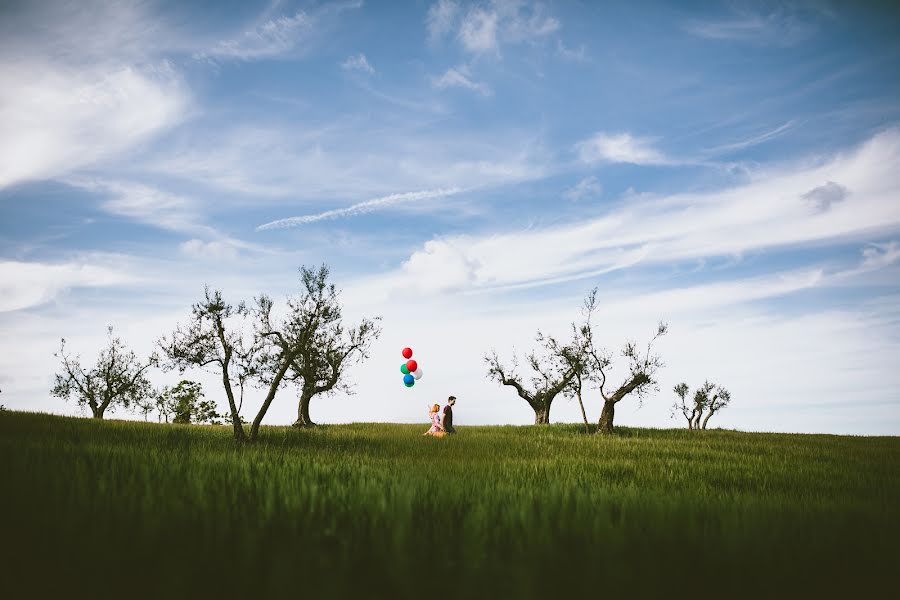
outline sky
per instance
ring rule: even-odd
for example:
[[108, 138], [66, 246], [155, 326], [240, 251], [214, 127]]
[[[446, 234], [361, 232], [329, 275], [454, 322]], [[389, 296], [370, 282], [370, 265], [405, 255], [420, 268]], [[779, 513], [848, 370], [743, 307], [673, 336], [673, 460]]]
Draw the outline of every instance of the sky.
[[[315, 399], [310, 410], [316, 422], [382, 421], [427, 422], [426, 405], [456, 394], [458, 424], [531, 424], [534, 412], [512, 390], [489, 380], [482, 356], [494, 349], [508, 363], [533, 348], [537, 329], [564, 337], [591, 288], [598, 288], [597, 338], [609, 350], [649, 339], [661, 319], [670, 331], [656, 346], [664, 362], [657, 391], [642, 402], [627, 398], [616, 408], [617, 425], [682, 428], [670, 415], [676, 382], [696, 387], [708, 379], [731, 390], [733, 403], [709, 425], [745, 430], [900, 435], [900, 37], [900, 12], [889, 3], [793, 2], [391, 2], [87, 2], [0, 2], [0, 402], [9, 409], [81, 415], [79, 406], [50, 396], [60, 337], [89, 363], [103, 344], [108, 324], [143, 358], [188, 314], [208, 283], [234, 302], [269, 293], [279, 306], [299, 288], [298, 267], [329, 264], [349, 322], [380, 315], [383, 332], [367, 361], [349, 371], [355, 393]], [[296, 392], [285, 388], [271, 405], [265, 423], [288, 424], [296, 416]], [[424, 375], [414, 388], [404, 388], [399, 370], [405, 345], [413, 348]], [[578, 403], [559, 397], [550, 413], [553, 422], [580, 420]], [[216, 375], [188, 371], [225, 408]], [[585, 403], [590, 420], [599, 418], [601, 398], [591, 391]], [[159, 386], [178, 381], [180, 374], [155, 370], [149, 376]], [[262, 394], [253, 392], [243, 416], [252, 419]], [[615, 384], [626, 376], [621, 358], [611, 376]]]

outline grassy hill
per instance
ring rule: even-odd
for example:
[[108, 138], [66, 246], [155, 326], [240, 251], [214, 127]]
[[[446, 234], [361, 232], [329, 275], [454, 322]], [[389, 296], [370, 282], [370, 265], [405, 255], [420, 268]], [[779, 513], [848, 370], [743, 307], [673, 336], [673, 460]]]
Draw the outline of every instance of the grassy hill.
[[530, 598], [687, 595], [728, 597], [861, 594], [895, 585], [900, 533], [900, 439], [705, 431], [621, 429], [615, 437], [587, 436], [575, 424], [540, 427], [462, 427], [456, 438], [422, 438], [426, 425], [360, 424], [321, 427], [307, 432], [271, 426], [257, 446], [234, 446], [227, 428], [96, 421], [3, 411], [0, 415], [0, 528], [5, 591], [22, 587], [31, 596], [280, 597], [507, 597]]

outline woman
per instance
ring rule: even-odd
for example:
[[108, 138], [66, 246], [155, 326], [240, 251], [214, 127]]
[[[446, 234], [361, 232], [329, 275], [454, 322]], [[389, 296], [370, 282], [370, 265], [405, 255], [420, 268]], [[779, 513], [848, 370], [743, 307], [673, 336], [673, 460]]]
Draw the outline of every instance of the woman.
[[441, 418], [439, 413], [440, 407], [438, 404], [434, 404], [429, 410], [429, 414], [432, 424], [431, 428], [422, 435], [428, 436], [443, 437], [446, 433], [441, 424]]

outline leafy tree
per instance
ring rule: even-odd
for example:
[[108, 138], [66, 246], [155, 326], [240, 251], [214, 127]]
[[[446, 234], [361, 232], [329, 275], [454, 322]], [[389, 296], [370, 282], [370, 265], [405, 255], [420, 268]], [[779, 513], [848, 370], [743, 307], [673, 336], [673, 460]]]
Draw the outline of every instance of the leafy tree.
[[507, 367], [500, 359], [495, 350], [483, 358], [488, 367], [488, 376], [500, 384], [514, 388], [519, 396], [526, 401], [535, 413], [535, 424], [549, 424], [551, 406], [554, 399], [568, 388], [577, 374], [577, 368], [572, 364], [574, 353], [571, 347], [560, 344], [553, 336], [544, 335], [539, 330], [535, 338], [540, 346], [540, 351], [534, 349], [526, 358], [532, 374], [527, 382], [517, 374], [518, 361], [514, 356], [511, 366]]
[[300, 389], [297, 419], [293, 425], [298, 428], [315, 426], [309, 415], [309, 406], [313, 397], [320, 394], [331, 394], [338, 391], [351, 392], [351, 388], [347, 380], [347, 367], [354, 362], [359, 362], [367, 358], [370, 345], [381, 334], [375, 320], [364, 319], [357, 325], [348, 329], [344, 328], [339, 294], [334, 284], [328, 282], [329, 269], [324, 264], [317, 270], [301, 267], [302, 292], [300, 296], [287, 299], [293, 325], [284, 328], [283, 338], [272, 336], [277, 348], [282, 340], [298, 350], [290, 364], [290, 372], [285, 378], [297, 383]]
[[[244, 323], [253, 315], [243, 302], [236, 305], [225, 302], [221, 290], [212, 290], [207, 286], [204, 291], [204, 299], [192, 306], [191, 319], [184, 325], [178, 325], [171, 336], [163, 336], [158, 343], [167, 360], [165, 367], [169, 369], [177, 369], [181, 372], [191, 367], [210, 369], [220, 374], [228, 402], [234, 440], [243, 441], [247, 439], [240, 414], [245, 383], [256, 373], [257, 357], [260, 347], [247, 332]], [[240, 384], [240, 406], [236, 400], [231, 382], [235, 376]]]
[[257, 335], [266, 342], [260, 369], [260, 378], [269, 385], [269, 392], [252, 426], [251, 435], [255, 437], [263, 417], [280, 385], [291, 381], [298, 382], [300, 389], [296, 426], [313, 426], [309, 411], [310, 401], [315, 395], [349, 389], [346, 380], [346, 368], [351, 362], [366, 359], [371, 342], [379, 336], [380, 330], [373, 320], [364, 319], [355, 327], [345, 330], [342, 323], [341, 307], [335, 285], [328, 282], [329, 270], [325, 264], [316, 269], [303, 266], [300, 270], [301, 294], [287, 299], [287, 314], [277, 322], [272, 316], [273, 301], [265, 295], [257, 299]]
[[203, 399], [202, 387], [199, 383], [187, 380], [183, 380], [171, 388], [166, 387], [160, 395], [159, 403], [166, 407], [167, 421], [169, 413], [173, 417], [172, 422], [181, 424], [200, 423], [219, 424], [221, 416], [217, 413], [215, 404], [211, 401]]
[[87, 370], [82, 366], [79, 356], [66, 352], [66, 340], [62, 338], [60, 350], [53, 355], [61, 359], [61, 372], [55, 375], [55, 383], [51, 391], [51, 395], [67, 400], [73, 396], [80, 406], [87, 406], [91, 409], [93, 418], [102, 419], [106, 410], [112, 407], [130, 408], [144, 398], [150, 395], [151, 385], [145, 374], [148, 369], [158, 362], [154, 354], [145, 362], [139, 361], [133, 351], [129, 350], [121, 339], [113, 335], [113, 327], [108, 328], [108, 344], [100, 353], [94, 367]]

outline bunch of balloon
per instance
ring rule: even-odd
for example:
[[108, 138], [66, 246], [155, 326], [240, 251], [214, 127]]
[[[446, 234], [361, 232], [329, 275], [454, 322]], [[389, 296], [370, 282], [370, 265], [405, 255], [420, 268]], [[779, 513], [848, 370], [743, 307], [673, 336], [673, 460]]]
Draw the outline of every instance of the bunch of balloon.
[[409, 388], [414, 386], [415, 382], [422, 378], [422, 371], [416, 360], [412, 359], [413, 352], [411, 348], [407, 347], [402, 350], [402, 356], [407, 360], [402, 364], [400, 369], [403, 374], [403, 382], [405, 386]]

